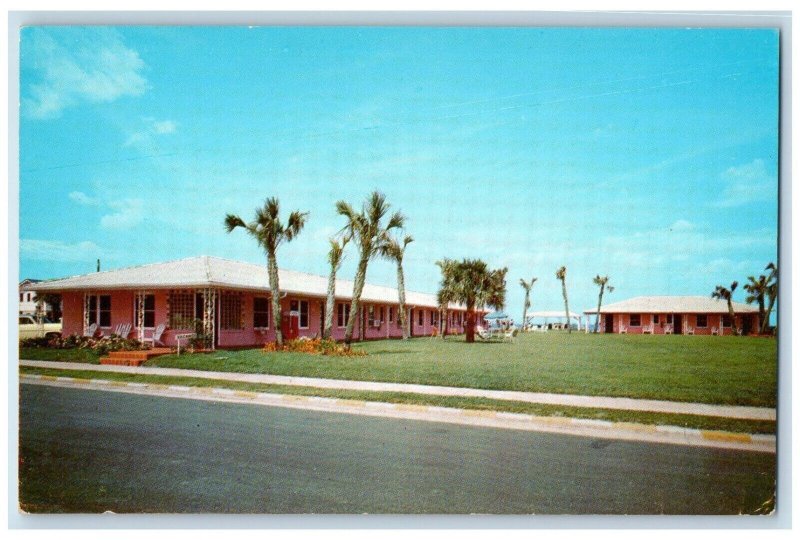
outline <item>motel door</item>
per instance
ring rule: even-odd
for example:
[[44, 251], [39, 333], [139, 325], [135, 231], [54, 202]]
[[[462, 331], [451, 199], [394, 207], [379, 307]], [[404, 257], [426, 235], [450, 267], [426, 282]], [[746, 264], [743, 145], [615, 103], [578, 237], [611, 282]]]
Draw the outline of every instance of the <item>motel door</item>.
[[612, 333], [614, 332], [613, 323], [613, 315], [611, 314], [606, 314], [605, 316], [604, 327], [605, 333]]
[[[205, 295], [201, 292], [197, 292], [195, 295], [195, 317], [198, 321], [202, 321], [204, 316], [204, 311]], [[218, 309], [218, 305], [214, 311], [214, 330], [213, 343], [216, 348], [219, 344], [219, 324]]]
[[296, 339], [299, 334], [299, 311], [291, 311], [287, 314], [282, 314], [282, 329], [286, 338], [289, 339]]

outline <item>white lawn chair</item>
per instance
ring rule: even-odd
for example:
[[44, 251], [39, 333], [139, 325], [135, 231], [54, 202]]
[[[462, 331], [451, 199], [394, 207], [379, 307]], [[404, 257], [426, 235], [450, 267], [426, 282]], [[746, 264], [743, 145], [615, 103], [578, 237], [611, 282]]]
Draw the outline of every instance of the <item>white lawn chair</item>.
[[664, 328], [664, 334], [672, 334], [674, 333], [673, 326], [672, 324], [666, 324]]
[[620, 324], [619, 327], [619, 333], [622, 334], [627, 334], [627, 326], [623, 324]]
[[146, 336], [143, 340], [144, 343], [150, 342], [153, 348], [158, 344], [165, 347], [165, 344], [161, 340], [163, 334], [166, 329], [166, 324], [162, 323], [155, 328], [151, 337], [147, 338]]
[[119, 323], [112, 334], [114, 334], [121, 337], [126, 339], [130, 333], [132, 328], [132, 323]]
[[503, 332], [502, 336], [503, 340], [507, 340], [513, 343], [518, 330], [516, 327], [511, 327], [509, 328]]
[[712, 327], [711, 330], [711, 335], [720, 335], [720, 333], [717, 327]]
[[97, 332], [98, 327], [97, 323], [93, 323], [90, 325], [84, 330], [83, 337], [90, 337], [88, 338], [94, 337]]
[[687, 325], [686, 334], [689, 335], [694, 335], [695, 333], [694, 327]]
[[653, 334], [654, 332], [654, 327], [652, 323], [648, 325], [643, 327], [642, 333], [645, 334]]

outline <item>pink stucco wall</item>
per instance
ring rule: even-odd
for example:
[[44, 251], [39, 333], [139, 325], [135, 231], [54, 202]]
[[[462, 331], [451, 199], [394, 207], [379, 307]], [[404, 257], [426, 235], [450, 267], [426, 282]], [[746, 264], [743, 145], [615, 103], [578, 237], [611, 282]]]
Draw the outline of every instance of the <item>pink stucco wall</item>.
[[[217, 302], [217, 330], [219, 347], [233, 347], [256, 346], [275, 340], [275, 320], [271, 313], [269, 329], [253, 329], [254, 296], [269, 297], [264, 293], [238, 292], [242, 300], [242, 329], [223, 329], [219, 323], [220, 301]], [[365, 338], [369, 340], [402, 337], [397, 305], [372, 303], [363, 303], [364, 319], [367, 323], [369, 306], [374, 306], [375, 319], [379, 324], [365, 327]], [[109, 294], [111, 298], [111, 323], [109, 327], [99, 329], [98, 335], [110, 335], [120, 323], [132, 323], [131, 338], [139, 336], [134, 309], [134, 292], [127, 290], [107, 291], [94, 291], [90, 294]], [[83, 334], [84, 292], [67, 291], [62, 293], [63, 305], [63, 335]], [[298, 328], [297, 337], [319, 337], [322, 333], [322, 312], [325, 300], [319, 298], [298, 296], [288, 296], [280, 300], [283, 314], [290, 312], [291, 301], [307, 301], [309, 309], [308, 328]], [[430, 336], [434, 328], [430, 318], [431, 308], [408, 307], [413, 336]], [[156, 290], [151, 292], [155, 297], [155, 326], [169, 322], [169, 290]], [[168, 328], [161, 339], [168, 346], [176, 345], [175, 335], [193, 330]], [[338, 341], [344, 338], [345, 328], [337, 325], [335, 309], [332, 337]], [[359, 340], [361, 317], [356, 322], [353, 340]], [[463, 325], [450, 325], [450, 333], [463, 333]], [[390, 306], [394, 308], [392, 323], [388, 322], [388, 311]], [[423, 310], [423, 325], [419, 324], [417, 312]], [[152, 337], [153, 328], [145, 328], [145, 337]], [[288, 329], [284, 327], [284, 334], [288, 334]], [[351, 303], [343, 300], [336, 303]]]
[[[654, 322], [654, 314], [640, 314], [641, 321], [639, 326], [630, 326], [631, 314], [613, 314], [613, 333], [619, 333], [622, 325], [626, 325], [628, 334], [644, 334], [645, 330], [652, 323], [653, 334], [665, 334], [669, 314], [659, 314], [659, 323]], [[732, 335], [732, 327], [722, 327], [723, 315], [710, 313], [706, 314], [707, 322], [706, 327], [697, 327], [698, 313], [681, 314], [683, 320], [682, 333], [687, 334], [690, 328], [693, 330], [694, 335], [712, 335], [715, 328], [720, 335]], [[742, 328], [746, 318], [750, 319], [751, 334], [757, 332], [759, 321], [758, 314], [748, 314], [736, 316], [737, 327]], [[600, 332], [605, 332], [605, 317], [601, 317], [600, 324]], [[590, 328], [593, 328], [593, 319]]]

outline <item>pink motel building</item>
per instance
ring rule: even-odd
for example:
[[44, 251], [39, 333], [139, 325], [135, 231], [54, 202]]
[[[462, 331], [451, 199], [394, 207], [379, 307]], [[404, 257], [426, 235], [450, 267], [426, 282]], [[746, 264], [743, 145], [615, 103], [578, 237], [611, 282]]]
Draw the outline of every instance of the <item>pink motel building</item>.
[[[259, 265], [205, 256], [173, 261], [99, 272], [36, 283], [36, 291], [61, 293], [63, 308], [63, 335], [82, 334], [93, 324], [98, 325], [97, 335], [111, 335], [120, 324], [131, 324], [130, 338], [150, 338], [159, 325], [166, 324], [161, 340], [165, 346], [176, 346], [176, 335], [194, 331], [195, 321], [200, 321], [206, 333], [213, 335], [215, 348], [260, 346], [275, 339], [275, 318], [272, 310], [266, 265]], [[279, 274], [282, 329], [287, 339], [322, 336], [328, 277], [280, 269]], [[364, 338], [370, 340], [402, 337], [398, 313], [398, 289], [365, 284], [361, 299], [361, 309], [353, 337], [358, 340], [364, 325]], [[412, 336], [432, 335], [439, 324], [439, 312], [435, 295], [406, 291], [406, 307]], [[332, 338], [342, 340], [344, 336], [353, 287], [353, 281], [337, 280]], [[449, 333], [463, 333], [466, 322], [464, 306], [451, 305], [447, 311]]]
[[[700, 296], [642, 296], [620, 302], [602, 306], [600, 312], [600, 333], [715, 335], [732, 335], [732, 328], [726, 301]], [[745, 334], [757, 333], [760, 324], [758, 309], [750, 305], [734, 302], [733, 306], [736, 317], [737, 327]], [[588, 315], [596, 315], [597, 309], [583, 311]]]

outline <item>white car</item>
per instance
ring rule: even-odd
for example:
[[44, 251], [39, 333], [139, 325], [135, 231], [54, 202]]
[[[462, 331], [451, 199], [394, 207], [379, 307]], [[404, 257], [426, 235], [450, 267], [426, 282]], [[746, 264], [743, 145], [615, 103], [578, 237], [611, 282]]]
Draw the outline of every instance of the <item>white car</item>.
[[62, 329], [62, 324], [53, 322], [43, 317], [39, 323], [34, 316], [28, 315], [19, 315], [19, 339], [42, 337], [57, 337], [61, 335]]

